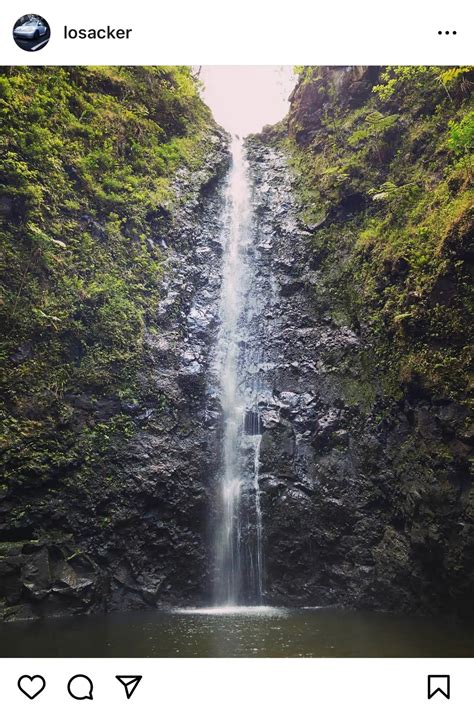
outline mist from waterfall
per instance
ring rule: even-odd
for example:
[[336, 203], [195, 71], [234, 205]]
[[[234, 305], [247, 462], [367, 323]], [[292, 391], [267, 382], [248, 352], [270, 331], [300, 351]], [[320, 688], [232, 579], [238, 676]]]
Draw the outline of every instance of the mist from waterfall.
[[235, 136], [232, 142], [232, 165], [228, 181], [225, 200], [223, 272], [220, 311], [220, 328], [217, 343], [217, 370], [223, 425], [222, 452], [215, 536], [216, 569], [214, 603], [220, 606], [248, 604], [257, 605], [261, 603], [263, 584], [262, 527], [258, 482], [259, 452], [261, 438], [258, 411], [258, 359], [252, 346], [250, 326], [255, 315], [255, 301], [252, 292], [252, 216], [250, 190], [243, 142]]

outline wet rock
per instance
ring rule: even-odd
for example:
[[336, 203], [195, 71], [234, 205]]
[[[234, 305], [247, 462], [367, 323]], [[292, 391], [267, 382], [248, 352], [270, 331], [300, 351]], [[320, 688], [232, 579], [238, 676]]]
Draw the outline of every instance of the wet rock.
[[51, 580], [49, 557], [47, 549], [43, 547], [39, 550], [25, 556], [22, 567], [22, 575], [23, 585], [29, 593], [32, 599], [42, 599], [47, 595]]
[[320, 67], [319, 71], [323, 81], [319, 84], [314, 82], [308, 83], [303, 82], [298, 84], [290, 97], [292, 108], [289, 123], [289, 131], [295, 138], [298, 143], [305, 145], [311, 141], [324, 118], [324, 109], [327, 103], [334, 102], [335, 95], [340, 106], [358, 107], [365, 101], [370, 94], [378, 76], [379, 68], [375, 67], [354, 66], [342, 67]]
[[[219, 417], [210, 367], [215, 358], [213, 351], [220, 284], [223, 184], [220, 180], [229, 164], [228, 137], [217, 129], [201, 172], [180, 169], [173, 188], [186, 199], [169, 215], [150, 212], [148, 241], [161, 246], [164, 272], [157, 315], [148, 316], [145, 330], [143, 359], [133, 396], [74, 394], [66, 396], [70, 413], [64, 422], [73, 434], [83, 435], [93, 424], [105, 426], [100, 436], [108, 444], [110, 421], [123, 421], [127, 438], [109, 448], [107, 464], [97, 460], [77, 478], [77, 465], [61, 465], [55, 474], [54, 490], [42, 484], [41, 475], [28, 477], [28, 488], [22, 495], [5, 492], [0, 503], [0, 617], [10, 619], [155, 607], [160, 604], [180, 604], [204, 602], [208, 596], [210, 551], [208, 533], [219, 450], [216, 436]], [[18, 364], [29, 357], [27, 344], [13, 357]], [[91, 455], [78, 453], [77, 464], [84, 465]], [[86, 223], [96, 219], [84, 217]]]
[[[250, 162], [255, 184], [254, 200], [262, 249], [255, 254], [261, 262], [259, 291], [266, 292], [265, 331], [261, 338], [262, 381], [273, 398], [261, 401], [260, 408], [263, 433], [260, 451], [260, 485], [263, 528], [266, 602], [282, 605], [310, 605], [339, 604], [354, 607], [411, 612], [468, 612], [474, 593], [474, 533], [471, 509], [466, 519], [466, 505], [472, 501], [472, 480], [467, 471], [467, 456], [473, 442], [464, 411], [449, 401], [433, 403], [421, 385], [409, 385], [404, 399], [397, 404], [385, 404], [375, 385], [369, 387], [376, 394], [368, 406], [359, 355], [364, 348], [363, 326], [359, 332], [335, 324], [329, 315], [320, 313], [312, 301], [312, 291], [319, 290], [320, 279], [306, 225], [294, 219], [298, 207], [291, 201], [292, 186], [283, 155], [256, 138], [249, 141]], [[316, 96], [302, 84], [298, 99], [301, 124], [290, 127], [299, 143], [309, 142], [324, 110], [325, 95]], [[357, 103], [366, 91], [367, 68], [331, 69], [335, 90], [348, 93], [347, 101]], [[434, 286], [432, 301], [448, 305], [453, 286], [442, 276]], [[386, 266], [391, 281], [400, 280], [408, 269], [403, 260]], [[360, 210], [357, 197], [337, 209], [343, 214]]]
[[294, 454], [295, 446], [295, 442], [293, 432], [289, 428], [282, 424], [270, 431], [265, 431], [262, 437], [260, 452], [261, 472], [276, 472], [282, 474], [287, 473], [291, 471], [292, 458]]

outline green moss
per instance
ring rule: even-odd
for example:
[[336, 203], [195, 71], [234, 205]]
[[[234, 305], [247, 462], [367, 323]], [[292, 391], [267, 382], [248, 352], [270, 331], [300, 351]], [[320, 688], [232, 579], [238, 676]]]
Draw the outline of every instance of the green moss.
[[357, 405], [365, 412], [370, 412], [374, 404], [376, 396], [376, 388], [375, 383], [353, 378], [345, 377], [342, 382], [342, 392], [348, 405]]
[[[6, 483], [54, 480], [60, 475], [90, 473], [114, 445], [131, 437], [132, 423], [125, 414], [109, 419], [96, 414], [95, 403], [100, 399], [112, 402], [120, 414], [120, 401], [139, 396], [138, 375], [143, 364], [145, 330], [153, 327], [160, 297], [163, 258], [159, 239], [182, 199], [173, 186], [178, 168], [200, 169], [207, 157], [214, 123], [188, 67], [108, 67], [0, 68], [0, 243], [2, 256], [0, 290], [0, 374], [3, 462]], [[73, 395], [81, 395], [88, 406], [83, 412], [74, 406]]]
[[[373, 343], [372, 359], [381, 376], [380, 385], [385, 394], [397, 397], [413, 380], [436, 397], [447, 397], [464, 402], [468, 401], [472, 286], [468, 244], [474, 225], [474, 191], [472, 183], [472, 68], [390, 67], [381, 69], [365, 99], [351, 103], [340, 87], [340, 78], [332, 84], [331, 71], [324, 68], [303, 68], [301, 83], [295, 93], [289, 117], [290, 138], [279, 138], [289, 153], [297, 182], [303, 219], [313, 231], [313, 249], [321, 268], [322, 285], [317, 288], [316, 307], [329, 312], [338, 324], [347, 323]], [[316, 108], [317, 120], [308, 113], [308, 95]], [[316, 128], [304, 134], [306, 121]]]

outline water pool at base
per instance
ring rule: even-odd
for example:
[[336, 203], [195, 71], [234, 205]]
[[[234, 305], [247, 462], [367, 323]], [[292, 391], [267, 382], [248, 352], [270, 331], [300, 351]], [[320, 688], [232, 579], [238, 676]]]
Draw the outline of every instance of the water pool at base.
[[183, 609], [120, 613], [51, 619], [39, 621], [26, 621], [0, 625], [0, 657], [470, 657], [474, 656], [474, 625], [441, 619], [423, 618], [325, 608], [314, 609], [258, 608]]

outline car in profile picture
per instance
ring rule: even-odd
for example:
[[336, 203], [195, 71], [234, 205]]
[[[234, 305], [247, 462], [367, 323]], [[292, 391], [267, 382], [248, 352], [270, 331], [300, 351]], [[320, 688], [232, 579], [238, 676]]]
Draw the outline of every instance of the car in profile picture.
[[48, 43], [50, 36], [50, 29], [48, 24], [43, 18], [38, 15], [31, 14], [21, 17], [15, 24], [13, 30], [13, 36], [15, 41], [18, 46], [27, 51], [35, 51], [40, 49]]

